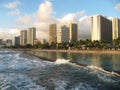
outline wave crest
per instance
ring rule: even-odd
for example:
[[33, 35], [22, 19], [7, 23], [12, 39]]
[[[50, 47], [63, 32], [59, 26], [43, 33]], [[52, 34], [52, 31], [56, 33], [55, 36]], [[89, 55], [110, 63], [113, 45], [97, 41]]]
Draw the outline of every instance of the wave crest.
[[70, 60], [64, 59], [57, 59], [55, 62], [55, 64], [65, 64], [70, 62]]

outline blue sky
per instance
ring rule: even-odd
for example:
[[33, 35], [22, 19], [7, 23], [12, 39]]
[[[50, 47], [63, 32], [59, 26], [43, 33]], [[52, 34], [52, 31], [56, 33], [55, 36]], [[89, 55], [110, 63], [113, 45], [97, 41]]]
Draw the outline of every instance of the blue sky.
[[[85, 16], [90, 16], [96, 14], [100, 14], [109, 17], [116, 17], [120, 18], [120, 0], [0, 0], [0, 31], [7, 31], [8, 29], [16, 26], [23, 27], [27, 24], [29, 24], [29, 26], [37, 22], [38, 23], [36, 19], [36, 13], [40, 11], [44, 12], [42, 15], [42, 13], [40, 13], [39, 18], [40, 19], [39, 22], [46, 23], [47, 21], [44, 20], [40, 18], [40, 16], [44, 16], [43, 14], [48, 14], [50, 14], [44, 17], [48, 17], [48, 18], [48, 23], [51, 18], [59, 19], [66, 18], [68, 13], [73, 15], [73, 14], [78, 12], [82, 13], [80, 14], [81, 16], [77, 19], [79, 19]], [[50, 5], [48, 3], [48, 7], [47, 5], [43, 5], [43, 7], [42, 9], [46, 8], [46, 12], [42, 11], [40, 8], [40, 5], [42, 8], [42, 4], [46, 4], [44, 3], [49, 1]], [[70, 17], [72, 16], [68, 15], [70, 19]], [[47, 11], [48, 9], [48, 13]], [[49, 16], [50, 18], [49, 20]], [[29, 23], [30, 21], [30, 25]], [[25, 20], [26, 19], [28, 20]]]
[[[87, 13], [85, 14], [88, 15], [101, 14], [109, 17], [110, 16], [114, 17], [118, 17], [120, 16], [120, 12], [115, 10], [115, 5], [118, 3], [120, 3], [119, 0], [50, 0], [51, 4], [52, 3], [54, 11], [53, 16], [57, 17], [57, 18], [61, 17], [65, 14], [70, 13], [72, 13], [83, 10]], [[10, 9], [4, 7], [4, 5], [14, 1], [18, 1], [16, 0], [0, 0], [0, 13], [1, 11], [0, 18], [0, 23], [2, 26], [9, 27], [14, 26], [15, 22], [15, 19], [18, 18], [17, 16], [13, 15], [8, 15], [8, 11], [9, 13]], [[17, 7], [19, 10], [21, 15], [27, 14], [31, 14], [31, 15], [35, 13], [37, 10], [39, 6], [39, 4], [40, 4], [46, 0], [19, 0], [21, 3], [22, 4], [17, 6]]]

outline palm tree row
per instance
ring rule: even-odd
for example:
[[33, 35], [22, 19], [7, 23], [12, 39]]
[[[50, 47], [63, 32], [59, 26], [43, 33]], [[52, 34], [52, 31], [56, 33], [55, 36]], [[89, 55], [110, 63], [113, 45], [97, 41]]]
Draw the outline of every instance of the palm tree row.
[[112, 43], [107, 43], [104, 41], [92, 41], [88, 39], [84, 40], [74, 41], [68, 42], [56, 43], [52, 42], [50, 45], [47, 43], [43, 44], [39, 43], [39, 44], [33, 46], [34, 48], [49, 49], [112, 49], [110, 48], [115, 49], [119, 49], [120, 47], [120, 38], [113, 40]]
[[45, 49], [79, 49], [77, 50], [84, 49], [119, 49], [120, 47], [120, 38], [113, 40], [112, 43], [107, 43], [104, 41], [92, 41], [88, 39], [84, 40], [74, 41], [68, 42], [56, 43], [52, 42], [51, 44], [47, 43], [41, 44], [43, 43], [37, 43], [37, 44], [33, 46], [29, 44], [25, 46], [20, 46], [16, 48], [34, 48], [38, 49], [36, 48]]

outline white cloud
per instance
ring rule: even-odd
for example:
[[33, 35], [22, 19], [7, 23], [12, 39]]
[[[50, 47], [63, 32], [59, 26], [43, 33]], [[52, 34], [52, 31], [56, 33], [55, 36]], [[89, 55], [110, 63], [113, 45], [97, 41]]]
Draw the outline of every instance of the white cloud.
[[31, 23], [31, 19], [32, 19], [30, 15], [25, 15], [23, 16], [18, 18], [17, 22], [19, 22], [20, 24], [20, 22], [24, 24], [30, 24]]
[[48, 39], [48, 25], [50, 25], [45, 22], [39, 22], [41, 23], [35, 22], [34, 25], [36, 27], [37, 31], [37, 38], [40, 39], [44, 39], [42, 38]]
[[78, 38], [81, 39], [85, 40], [86, 39], [90, 39], [91, 37], [91, 17], [89, 16], [84, 16], [80, 18], [78, 24]]
[[47, 1], [44, 1], [41, 5], [40, 3], [38, 10], [36, 14], [36, 19], [40, 21], [47, 21], [52, 17], [50, 17], [53, 11], [52, 5], [51, 2]]
[[11, 2], [10, 2], [4, 5], [4, 7], [10, 9], [10, 12], [9, 10], [8, 15], [20, 15], [20, 12], [18, 8], [17, 9], [18, 5], [19, 5], [23, 4], [18, 0], [16, 0]]
[[116, 3], [115, 10], [120, 11], [120, 3], [118, 3], [117, 5]]
[[13, 10], [9, 12], [8, 11], [8, 15], [20, 15], [20, 12], [17, 8]]
[[16, 1], [10, 2], [8, 3], [3, 6], [9, 9], [13, 9], [17, 7], [17, 6], [22, 4], [21, 3], [19, 0], [14, 0]]
[[40, 4], [38, 9], [35, 14], [35, 19], [36, 19], [34, 23], [33, 22], [33, 27], [34, 25], [37, 29], [37, 36], [40, 40], [41, 38], [44, 39], [42, 38], [48, 39], [48, 27], [50, 23], [56, 23], [57, 21], [57, 19], [51, 15], [54, 13], [52, 5], [53, 4], [49, 1], [44, 1], [44, 2]]
[[[17, 28], [0, 28], [0, 34], [1, 32], [0, 37], [1, 38], [5, 40], [8, 39], [12, 39], [13, 41], [15, 34], [16, 36], [19, 35], [19, 29]], [[3, 30], [4, 30], [4, 31], [3, 32]]]
[[84, 39], [82, 40], [89, 39], [90, 39], [91, 35], [91, 17], [89, 16], [85, 16], [85, 11], [83, 10], [78, 12], [72, 13], [70, 13], [65, 15], [61, 18], [59, 20], [60, 23], [63, 24], [67, 24], [73, 22], [71, 23], [75, 22], [78, 23], [78, 39]]
[[78, 22], [78, 18], [80, 18], [80, 17], [85, 15], [85, 11], [83, 10], [78, 12], [72, 13], [70, 13], [63, 16], [60, 20], [61, 23], [67, 23], [74, 22]]
[[[14, 40], [15, 36], [18, 36], [20, 31], [20, 29], [18, 28], [0, 28], [0, 34], [1, 32], [0, 37], [0, 39], [7, 40], [7, 39], [11, 39], [12, 41], [13, 46], [14, 44]], [[4, 30], [4, 31], [3, 32], [3, 30]]]
[[60, 20], [61, 23], [65, 23], [76, 22], [79, 20], [77, 19], [75, 14], [73, 13], [69, 13], [71, 14], [68, 14], [62, 17]]

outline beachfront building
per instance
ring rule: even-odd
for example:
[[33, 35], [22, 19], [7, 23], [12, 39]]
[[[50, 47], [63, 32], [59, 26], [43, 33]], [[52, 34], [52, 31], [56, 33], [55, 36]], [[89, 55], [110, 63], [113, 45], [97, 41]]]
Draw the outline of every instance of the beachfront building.
[[69, 25], [68, 23], [69, 33], [69, 40], [72, 41], [77, 41], [78, 39], [78, 24], [76, 23], [70, 23]]
[[12, 40], [8, 39], [6, 41], [6, 46], [12, 46]]
[[57, 43], [68, 42], [69, 42], [69, 28], [67, 26], [63, 25], [58, 25], [57, 28]]
[[14, 44], [15, 46], [19, 46], [20, 44], [20, 36], [15, 36]]
[[21, 30], [20, 33], [20, 44], [21, 46], [25, 46], [27, 43], [27, 30]]
[[0, 48], [1, 48], [5, 47], [6, 43], [7, 42], [2, 39], [0, 39]]
[[113, 18], [111, 19], [112, 23], [112, 38], [113, 40], [118, 38], [119, 36], [120, 38], [120, 20], [117, 18]]
[[0, 39], [0, 45], [4, 44], [3, 43], [3, 39]]
[[36, 40], [36, 28], [34, 27], [30, 28], [29, 28], [27, 32], [27, 44], [35, 45], [34, 44], [34, 40]]
[[100, 41], [104, 41], [110, 43], [112, 40], [112, 22], [106, 18], [100, 15], [95, 15], [91, 17], [91, 27], [92, 31], [91, 38], [92, 41], [96, 40]]
[[49, 44], [53, 43], [52, 42], [56, 43], [57, 41], [57, 37], [56, 33], [57, 25], [55, 24], [50, 24], [49, 27]]

